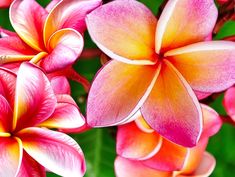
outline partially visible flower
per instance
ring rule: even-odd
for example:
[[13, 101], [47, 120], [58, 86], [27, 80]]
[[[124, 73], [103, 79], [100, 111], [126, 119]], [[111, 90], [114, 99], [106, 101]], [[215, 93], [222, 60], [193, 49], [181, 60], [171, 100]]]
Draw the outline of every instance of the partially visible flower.
[[86, 20], [89, 32], [93, 40], [101, 50], [114, 60], [107, 63], [98, 73], [94, 80], [88, 97], [87, 110], [87, 116], [88, 124], [93, 127], [110, 126], [123, 124], [127, 122], [137, 111], [141, 111], [144, 118], [151, 127], [164, 137], [178, 144], [188, 147], [192, 147], [196, 145], [202, 132], [202, 112], [198, 99], [206, 96], [212, 93], [222, 91], [233, 85], [235, 81], [235, 43], [227, 41], [207, 41], [214, 27], [218, 14], [214, 0], [169, 0], [158, 20], [151, 11], [142, 4], [134, 0], [117, 0], [97, 8], [88, 15]]
[[13, 0], [1, 0], [0, 3], [0, 8], [5, 8], [9, 7]]
[[225, 109], [227, 113], [231, 118], [234, 122], [235, 120], [235, 86], [234, 86], [230, 88], [225, 92], [223, 103]]
[[0, 153], [0, 161], [4, 163], [0, 163], [0, 176], [17, 176], [21, 177], [26, 176], [45, 176], [45, 168], [61, 176], [68, 176], [79, 177], [83, 176], [86, 170], [84, 156], [78, 144], [70, 137], [62, 133], [50, 130], [47, 128], [75, 128], [80, 127], [85, 123], [83, 117], [80, 113], [78, 108], [72, 97], [66, 94], [59, 94], [55, 95], [50, 83], [48, 79], [42, 71], [35, 65], [28, 63], [22, 63], [18, 71], [17, 75], [9, 70], [5, 68], [0, 67], [0, 143], [1, 150]]
[[0, 39], [0, 58], [1, 56], [0, 64], [14, 62], [27, 61], [31, 60], [32, 63], [38, 63], [42, 68], [48, 72], [52, 72], [63, 69], [73, 64], [79, 56], [82, 51], [84, 42], [82, 34], [86, 28], [85, 21], [85, 16], [90, 12], [101, 4], [102, 0], [70, 0], [52, 1], [46, 9], [42, 7], [34, 0], [15, 0], [10, 7], [10, 17], [11, 23], [17, 34], [6, 37]]
[[222, 122], [218, 114], [212, 109], [206, 105], [202, 105], [204, 122], [204, 127], [202, 136], [201, 136], [198, 144], [193, 148], [186, 148], [173, 143], [162, 137], [156, 132], [148, 126], [142, 117], [140, 117], [134, 122], [124, 125], [118, 126], [117, 143], [117, 152], [118, 156], [115, 162], [115, 170], [118, 177], [139, 177], [170, 176], [193, 176], [200, 175], [204, 177], [209, 176], [215, 166], [215, 159], [205, 151], [209, 137], [218, 132], [221, 127]]

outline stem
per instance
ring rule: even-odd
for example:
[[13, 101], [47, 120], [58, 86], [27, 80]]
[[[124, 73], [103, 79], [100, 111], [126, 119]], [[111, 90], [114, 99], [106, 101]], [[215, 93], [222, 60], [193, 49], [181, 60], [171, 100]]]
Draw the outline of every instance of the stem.
[[102, 53], [99, 49], [95, 48], [93, 49], [84, 49], [84, 50], [80, 56], [80, 58], [87, 59], [96, 58], [94, 57], [99, 57], [101, 54]]
[[235, 126], [235, 123], [230, 116], [220, 116], [224, 124], [225, 123], [230, 124], [230, 125]]

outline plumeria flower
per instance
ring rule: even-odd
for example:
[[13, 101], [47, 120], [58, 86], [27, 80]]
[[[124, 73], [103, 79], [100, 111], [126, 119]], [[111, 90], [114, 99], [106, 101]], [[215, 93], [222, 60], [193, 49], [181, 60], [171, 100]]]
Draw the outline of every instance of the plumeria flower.
[[0, 72], [0, 145], [1, 149], [0, 154], [0, 161], [4, 163], [0, 163], [0, 176], [10, 177], [15, 176], [23, 177], [28, 176], [45, 176], [45, 168], [61, 176], [74, 176], [78, 177], [84, 175], [86, 167], [83, 153], [78, 144], [70, 137], [62, 133], [50, 130], [47, 128], [74, 128], [82, 126], [84, 124], [84, 120], [71, 96], [64, 94], [55, 95], [49, 81], [43, 72], [39, 68], [32, 64], [28, 63], [23, 63], [20, 67], [17, 75], [9, 70], [1, 67]]
[[5, 8], [9, 7], [13, 0], [1, 0], [0, 3], [0, 8]]
[[34, 63], [38, 63], [45, 71], [50, 72], [60, 70], [74, 63], [82, 51], [84, 43], [82, 34], [86, 28], [85, 21], [85, 16], [90, 12], [101, 4], [101, 0], [57, 0], [51, 2], [46, 9], [42, 7], [34, 0], [14, 0], [10, 8], [10, 17], [11, 23], [16, 32], [15, 36], [0, 39], [0, 58], [1, 56], [0, 64], [23, 61], [30, 61]]
[[202, 136], [201, 136], [198, 145], [192, 148], [188, 148], [181, 146], [169, 141], [161, 136], [147, 125], [142, 116], [140, 116], [133, 122], [118, 127], [117, 140], [117, 152], [118, 156], [115, 162], [115, 170], [118, 177], [145, 177], [164, 176], [171, 177], [195, 176], [206, 177], [211, 174], [215, 166], [215, 159], [208, 153], [204, 151], [208, 142], [208, 138], [218, 132], [222, 124], [220, 117], [215, 111], [206, 105], [202, 105], [204, 122], [204, 128]]
[[88, 97], [87, 116], [88, 124], [93, 127], [109, 126], [126, 123], [130, 120], [137, 111], [140, 111], [147, 123], [160, 134], [166, 138], [178, 144], [190, 147], [195, 146], [198, 141], [202, 131], [202, 112], [196, 95], [200, 98], [204, 97], [214, 92], [218, 92], [232, 86], [235, 80], [235, 43], [227, 41], [208, 41], [208, 38], [211, 34], [217, 18], [217, 9], [213, 0], [169, 0], [164, 9], [158, 21], [151, 11], [142, 4], [134, 0], [117, 0], [97, 8], [88, 15], [86, 21], [89, 32], [93, 40], [101, 50], [114, 60], [106, 64], [98, 73], [94, 80]]
[[223, 103], [225, 109], [227, 113], [231, 118], [234, 122], [235, 120], [235, 88], [234, 86], [230, 88], [225, 92]]

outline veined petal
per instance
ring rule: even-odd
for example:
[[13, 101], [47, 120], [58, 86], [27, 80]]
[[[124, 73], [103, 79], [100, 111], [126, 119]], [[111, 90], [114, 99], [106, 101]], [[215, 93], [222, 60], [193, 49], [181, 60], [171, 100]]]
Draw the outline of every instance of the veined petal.
[[69, 95], [71, 94], [71, 90], [70, 85], [68, 79], [64, 76], [55, 76], [50, 79], [51, 85], [53, 89], [55, 94], [69, 94]]
[[46, 177], [46, 173], [45, 168], [38, 163], [33, 159], [24, 151], [23, 152], [23, 156], [22, 161], [19, 172], [18, 171], [17, 177]]
[[141, 161], [128, 160], [128, 159], [118, 156], [115, 161], [115, 172], [117, 177], [173, 177], [171, 172], [168, 172], [158, 171], [142, 164]]
[[43, 27], [45, 19], [47, 15], [48, 14], [46, 10], [42, 7], [34, 0], [15, 0], [12, 4], [10, 8], [10, 18], [12, 25], [17, 33], [27, 44], [33, 48], [38, 51], [42, 51], [44, 50], [43, 37]]
[[134, 122], [128, 124], [122, 125], [118, 127], [117, 138], [117, 143], [116, 147], [117, 153], [118, 155], [129, 159], [140, 160], [151, 158], [153, 156], [158, 152], [161, 147], [162, 143], [162, 137], [158, 134], [155, 132], [151, 133], [147, 133], [140, 130]]
[[42, 122], [48, 118], [54, 111], [56, 105], [56, 101], [57, 101], [52, 88], [49, 81], [43, 72], [39, 68], [32, 64], [28, 63], [24, 63], [20, 66], [17, 77], [16, 90], [16, 95], [14, 111], [14, 115], [13, 128], [16, 128], [18, 130], [27, 127], [36, 125]]
[[157, 20], [150, 10], [142, 4], [136, 1], [130, 0], [120, 0], [111, 2], [100, 7], [95, 10], [88, 15], [86, 20], [89, 32], [93, 40], [102, 51], [112, 58], [126, 63], [135, 64], [151, 64], [155, 63], [157, 59], [155, 55], [154, 46], [155, 46], [154, 41], [155, 32]]
[[141, 109], [143, 116], [149, 125], [164, 137], [176, 143], [184, 146], [189, 147], [195, 146], [198, 141], [201, 134], [202, 128], [202, 112], [198, 101], [195, 95], [192, 90], [188, 84], [176, 69], [168, 62], [164, 60], [160, 74], [148, 98], [145, 102]]
[[[13, 114], [12, 109], [9, 104], [7, 100], [1, 95], [1, 92], [0, 94], [0, 111], [1, 109], [0, 116], [0, 132], [2, 133], [6, 133], [11, 131], [12, 124], [12, 120]], [[1, 84], [0, 86], [0, 91], [1, 89]]]
[[153, 157], [142, 161], [142, 163], [150, 168], [163, 171], [173, 171], [182, 169], [189, 152], [189, 148], [186, 148], [179, 145], [173, 143], [165, 139], [164, 139], [162, 143], [162, 145], [159, 151]]
[[57, 97], [58, 99], [57, 104], [55, 110], [51, 116], [46, 120], [39, 125], [41, 126], [51, 128], [59, 128], [63, 129], [72, 128], [78, 128], [84, 125], [85, 124], [85, 120], [81, 113], [80, 112], [78, 107], [73, 99], [70, 95], [58, 95]]
[[235, 83], [235, 43], [228, 41], [209, 41], [205, 42], [202, 42], [190, 45], [177, 49], [170, 51], [165, 54], [170, 62], [174, 65], [187, 81], [191, 86], [194, 89], [198, 91], [212, 93], [221, 91], [231, 86]]
[[225, 93], [223, 103], [225, 109], [228, 115], [235, 121], [235, 87], [232, 87], [228, 89]]
[[150, 92], [155, 82], [159, 72], [161, 66], [151, 66], [131, 65], [123, 63], [116, 61], [111, 61], [104, 66], [97, 75], [93, 82], [88, 96], [87, 111], [87, 119], [88, 123], [91, 127], [98, 126], [108, 126], [125, 122], [135, 114], [142, 105], [146, 99]]
[[0, 176], [4, 176], [9, 177], [16, 176], [19, 170], [21, 163], [23, 150], [21, 141], [18, 139], [12, 138], [8, 138], [10, 137], [4, 138], [0, 137], [0, 150], [1, 148], [0, 155], [1, 166], [0, 171]]
[[46, 20], [44, 28], [44, 40], [45, 44], [46, 44], [52, 34], [57, 31], [64, 28], [71, 28], [82, 33], [85, 31], [86, 27], [85, 23], [85, 19], [86, 15], [96, 8], [101, 5], [102, 1], [100, 0], [65, 0], [58, 2], [51, 10]]
[[40, 65], [48, 72], [53, 72], [60, 69], [63, 69], [68, 66], [73, 64], [82, 52], [84, 44], [83, 38], [80, 33], [72, 29], [63, 29], [54, 33], [49, 40], [47, 45], [47, 49], [51, 53], [41, 61]]
[[66, 176], [68, 175], [72, 177], [81, 177], [84, 175], [86, 167], [85, 166], [85, 162], [84, 157], [82, 151], [77, 143], [71, 138], [65, 134], [45, 129], [39, 128], [26, 128], [21, 131], [17, 134], [21, 139], [23, 143], [23, 147], [27, 153], [39, 163], [45, 167], [49, 170], [61, 176]]
[[204, 41], [212, 31], [214, 27], [217, 17], [218, 12], [214, 2], [214, 0], [170, 0], [166, 5], [162, 13], [158, 22], [156, 34], [156, 52], [158, 53], [161, 51], [165, 52], [167, 50], [173, 49], [197, 42]]

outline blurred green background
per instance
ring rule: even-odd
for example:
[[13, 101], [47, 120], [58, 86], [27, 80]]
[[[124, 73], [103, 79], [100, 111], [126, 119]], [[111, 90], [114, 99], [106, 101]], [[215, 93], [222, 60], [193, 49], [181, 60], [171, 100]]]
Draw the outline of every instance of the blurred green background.
[[[112, 127], [111, 128], [95, 129], [89, 131], [81, 134], [75, 135], [71, 135], [80, 145], [82, 148], [86, 157], [87, 169], [86, 177], [111, 177], [115, 176], [114, 174], [113, 165], [116, 154], [115, 153], [115, 136], [116, 128]], [[235, 176], [235, 128], [230, 125], [223, 125], [221, 131], [215, 136], [211, 138], [207, 150], [215, 156], [217, 163], [215, 170], [211, 176], [214, 177], [230, 177]], [[78, 72], [86, 77], [91, 81], [97, 71], [101, 66], [99, 59], [100, 58], [84, 59], [81, 58], [74, 66]], [[78, 83], [71, 82], [72, 88], [72, 96], [77, 102], [84, 114], [85, 110], [86, 94], [82, 87]], [[221, 39], [224, 37], [235, 34], [235, 22], [229, 20], [222, 28], [219, 32], [213, 39]], [[10, 24], [9, 20], [8, 9], [0, 9], [0, 26], [1, 26], [10, 30], [13, 30]], [[163, 0], [139, 0], [142, 2], [152, 10], [154, 14], [157, 14], [160, 6]], [[226, 115], [221, 103], [224, 95], [221, 95], [210, 105], [221, 114]], [[96, 47], [89, 37], [88, 32], [85, 35], [85, 48], [94, 48]], [[44, 6], [51, 0], [38, 0], [39, 3]], [[47, 173], [49, 177], [55, 177], [58, 176], [51, 173]]]

